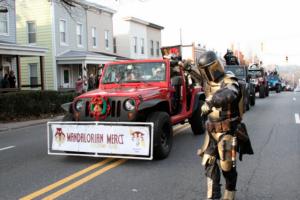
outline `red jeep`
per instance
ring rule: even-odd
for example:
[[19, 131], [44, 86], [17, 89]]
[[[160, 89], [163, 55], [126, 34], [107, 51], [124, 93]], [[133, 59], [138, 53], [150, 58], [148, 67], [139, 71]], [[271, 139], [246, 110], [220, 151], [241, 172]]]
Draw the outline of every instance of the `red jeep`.
[[153, 155], [154, 159], [162, 159], [167, 157], [170, 152], [172, 145], [172, 136], [173, 138], [172, 126], [181, 123], [185, 123], [188, 119], [194, 134], [202, 134], [204, 131], [204, 121], [201, 115], [201, 106], [204, 102], [205, 98], [204, 93], [200, 84], [193, 80], [183, 68], [178, 66], [178, 63], [170, 62], [170, 60], [157, 59], [159, 60], [131, 60], [109, 63], [105, 65], [100, 81], [99, 88], [83, 94], [75, 98], [69, 107], [69, 113], [65, 116], [64, 121], [93, 121], [116, 122], [154, 122], [153, 132], [154, 136]]

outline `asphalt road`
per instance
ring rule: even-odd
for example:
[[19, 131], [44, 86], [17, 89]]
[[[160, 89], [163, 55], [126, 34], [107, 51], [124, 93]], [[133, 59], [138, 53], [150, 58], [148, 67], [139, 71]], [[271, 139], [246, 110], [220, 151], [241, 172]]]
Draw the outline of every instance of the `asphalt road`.
[[[27, 199], [34, 199], [93, 200], [195, 200], [205, 199], [206, 185], [204, 170], [196, 153], [203, 140], [203, 136], [193, 136], [189, 126], [184, 126], [177, 129], [171, 154], [167, 159], [160, 161], [150, 161], [77, 157], [72, 157], [47, 155], [46, 124], [13, 130], [0, 133], [0, 200]], [[295, 200], [300, 198], [300, 124], [296, 123], [300, 113], [300, 93], [285, 92], [280, 94], [272, 93], [265, 99], [257, 99], [255, 106], [245, 114], [244, 120], [247, 125], [255, 153], [253, 156], [244, 156], [243, 162], [237, 162], [238, 168], [237, 200]]]

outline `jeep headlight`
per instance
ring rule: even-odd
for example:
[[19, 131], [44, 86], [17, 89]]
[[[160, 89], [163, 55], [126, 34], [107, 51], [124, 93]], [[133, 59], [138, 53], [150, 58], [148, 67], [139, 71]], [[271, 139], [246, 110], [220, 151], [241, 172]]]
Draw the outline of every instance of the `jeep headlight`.
[[130, 111], [134, 110], [135, 108], [135, 100], [131, 99], [127, 99], [124, 103], [124, 106], [125, 110]]
[[78, 111], [80, 111], [83, 106], [84, 103], [83, 100], [78, 100], [75, 104], [75, 109]]

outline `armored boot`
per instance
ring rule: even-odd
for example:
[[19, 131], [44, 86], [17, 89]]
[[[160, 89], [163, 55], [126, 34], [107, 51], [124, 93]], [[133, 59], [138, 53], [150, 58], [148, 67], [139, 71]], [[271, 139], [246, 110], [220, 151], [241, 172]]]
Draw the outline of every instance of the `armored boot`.
[[207, 178], [207, 199], [218, 200], [221, 198], [221, 188], [219, 183], [214, 183], [212, 179], [208, 177]]
[[233, 191], [225, 190], [224, 195], [222, 199], [223, 200], [235, 200], [235, 191]]

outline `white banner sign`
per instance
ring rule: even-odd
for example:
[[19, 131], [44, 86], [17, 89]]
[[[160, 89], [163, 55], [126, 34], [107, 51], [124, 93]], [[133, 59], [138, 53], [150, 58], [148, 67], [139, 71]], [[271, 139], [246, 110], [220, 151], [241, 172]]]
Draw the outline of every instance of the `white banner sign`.
[[105, 155], [122, 155], [133, 156], [152, 157], [152, 123], [93, 123], [76, 122], [72, 123], [68, 122], [48, 122], [48, 145], [50, 150], [68, 152], [98, 153]]

